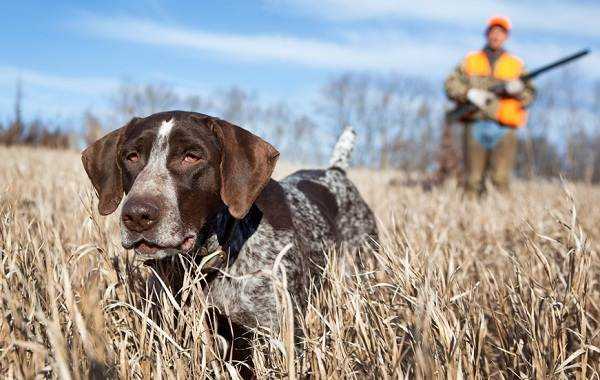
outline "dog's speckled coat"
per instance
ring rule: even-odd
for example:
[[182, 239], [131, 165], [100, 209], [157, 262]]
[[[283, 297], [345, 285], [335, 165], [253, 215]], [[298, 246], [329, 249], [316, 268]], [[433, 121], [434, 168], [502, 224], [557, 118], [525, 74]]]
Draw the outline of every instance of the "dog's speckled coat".
[[[377, 240], [377, 229], [374, 215], [345, 173], [356, 135], [349, 127], [343, 132], [334, 150], [329, 168], [321, 170], [301, 170], [278, 182], [270, 179], [278, 154], [272, 146], [241, 128], [210, 116], [190, 112], [172, 111], [134, 119], [127, 125], [107, 135], [85, 150], [82, 157], [85, 169], [99, 194], [99, 210], [104, 216], [116, 210], [123, 193], [127, 194], [122, 211], [121, 233], [123, 246], [151, 259], [148, 264], [161, 266], [175, 255], [223, 249], [228, 254], [210, 274], [205, 289], [210, 303], [233, 322], [248, 327], [262, 327], [278, 330], [277, 297], [274, 287], [274, 277], [285, 273], [288, 289], [294, 303], [301, 311], [305, 309], [311, 281], [318, 285], [322, 270], [327, 261], [326, 248], [345, 246], [355, 253], [365, 242]], [[274, 264], [282, 251], [288, 248], [277, 271], [273, 272]], [[175, 265], [166, 272], [172, 274], [183, 269]]]

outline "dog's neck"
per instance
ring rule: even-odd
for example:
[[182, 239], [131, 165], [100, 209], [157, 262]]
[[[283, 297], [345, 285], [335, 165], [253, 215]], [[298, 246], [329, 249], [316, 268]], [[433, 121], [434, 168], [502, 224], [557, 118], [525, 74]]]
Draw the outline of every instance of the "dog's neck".
[[202, 232], [199, 236], [197, 243], [201, 253], [201, 257], [211, 254], [220, 250], [224, 253], [226, 259], [218, 261], [218, 268], [227, 267], [233, 264], [237, 258], [245, 243], [256, 231], [262, 219], [263, 214], [257, 206], [253, 204], [248, 213], [240, 220], [233, 218], [226, 207], [220, 210], [205, 226]]
[[[207, 255], [218, 253], [213, 259], [205, 262], [202, 270], [205, 274], [205, 280], [208, 285], [219, 274], [221, 270], [225, 271], [234, 263], [247, 240], [255, 233], [262, 219], [263, 214], [257, 206], [253, 205], [247, 215], [242, 220], [237, 220], [230, 215], [226, 207], [219, 211], [205, 226], [199, 235], [197, 243], [198, 251], [192, 258], [198, 266]], [[145, 265], [151, 266], [172, 289], [180, 289], [183, 283], [182, 268], [182, 262], [177, 257], [165, 258], [167, 259], [146, 261]]]

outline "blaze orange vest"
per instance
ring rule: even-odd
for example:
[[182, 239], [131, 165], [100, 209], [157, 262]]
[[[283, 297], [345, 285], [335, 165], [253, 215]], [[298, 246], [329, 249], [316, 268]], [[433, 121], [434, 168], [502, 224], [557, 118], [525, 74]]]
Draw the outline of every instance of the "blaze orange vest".
[[[507, 81], [519, 78], [523, 73], [523, 62], [518, 58], [506, 52], [502, 54], [496, 61], [493, 68], [492, 68], [485, 52], [480, 51], [468, 54], [463, 63], [463, 68], [468, 76], [477, 76], [492, 77], [503, 81]], [[527, 118], [527, 112], [524, 108], [520, 100], [511, 98], [499, 99], [499, 105], [496, 117], [497, 121], [504, 125], [516, 128], [521, 127], [526, 124]]]

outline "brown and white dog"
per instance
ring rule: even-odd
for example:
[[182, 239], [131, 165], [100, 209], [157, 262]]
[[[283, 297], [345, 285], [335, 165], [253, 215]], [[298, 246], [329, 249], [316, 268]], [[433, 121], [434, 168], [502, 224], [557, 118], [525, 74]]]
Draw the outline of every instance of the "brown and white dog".
[[83, 165], [99, 196], [99, 211], [103, 216], [114, 212], [126, 193], [121, 213], [121, 237], [123, 248], [134, 250], [139, 257], [156, 262], [178, 255], [199, 256], [197, 252], [211, 252], [220, 249], [228, 254], [208, 281], [205, 290], [210, 303], [233, 322], [245, 326], [278, 329], [277, 300], [270, 273], [279, 254], [285, 249], [290, 249], [280, 257], [280, 267], [286, 274], [288, 289], [300, 311], [305, 307], [311, 280], [317, 282], [327, 259], [324, 247], [345, 245], [349, 248], [358, 248], [370, 239], [377, 240], [377, 228], [373, 214], [345, 173], [356, 135], [348, 128], [342, 135], [335, 148], [329, 169], [299, 171], [278, 182], [270, 178], [280, 153], [269, 144], [246, 130], [219, 119], [198, 113], [171, 111], [134, 119], [125, 126], [108, 134], [86, 149], [82, 155]]

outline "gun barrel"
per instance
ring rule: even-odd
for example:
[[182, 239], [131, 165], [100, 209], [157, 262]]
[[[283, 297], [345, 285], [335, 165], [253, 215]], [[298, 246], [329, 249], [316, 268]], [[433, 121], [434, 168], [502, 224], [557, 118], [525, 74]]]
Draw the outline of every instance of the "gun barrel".
[[520, 78], [526, 80], [530, 80], [543, 73], [578, 59], [590, 53], [590, 49], [584, 49], [573, 54], [546, 65], [543, 66], [531, 71]]

